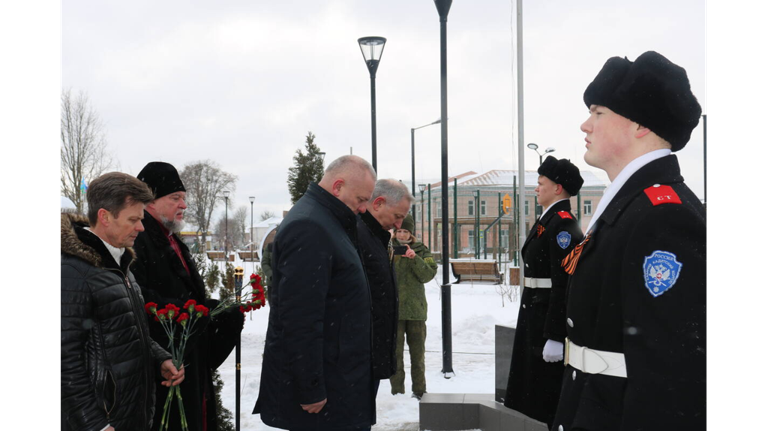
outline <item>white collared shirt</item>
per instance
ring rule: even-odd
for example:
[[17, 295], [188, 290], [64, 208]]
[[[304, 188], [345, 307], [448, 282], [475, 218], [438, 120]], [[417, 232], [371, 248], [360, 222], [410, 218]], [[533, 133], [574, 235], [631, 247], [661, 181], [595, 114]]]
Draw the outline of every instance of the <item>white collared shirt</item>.
[[[118, 248], [113, 246], [99, 237], [102, 241], [116, 262], [118, 267], [120, 267], [120, 262], [121, 258], [125, 251], [125, 248]], [[84, 229], [89, 231], [93, 233], [89, 226], [84, 228]]]
[[638, 157], [625, 166], [610, 185], [606, 189], [587, 228], [587, 234], [589, 232], [602, 213], [630, 177], [641, 168], [651, 162], [660, 158], [670, 155], [672, 151], [669, 149], [658, 149], [642, 155]]
[[553, 203], [544, 210], [539, 218], [540, 221], [549, 210], [551, 208], [556, 204], [562, 201], [570, 199], [568, 198], [563, 198]]

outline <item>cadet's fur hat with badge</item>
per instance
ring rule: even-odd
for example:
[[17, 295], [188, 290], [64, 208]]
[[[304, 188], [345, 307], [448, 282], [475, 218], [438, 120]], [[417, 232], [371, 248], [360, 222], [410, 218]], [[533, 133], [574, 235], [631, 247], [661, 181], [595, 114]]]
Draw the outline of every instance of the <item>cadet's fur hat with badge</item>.
[[150, 162], [143, 168], [137, 176], [137, 178], [147, 184], [153, 191], [155, 199], [157, 199], [172, 193], [180, 191], [187, 192], [176, 169], [173, 165], [163, 162]]
[[412, 235], [414, 232], [415, 224], [413, 216], [410, 213], [406, 215], [406, 216], [403, 220], [400, 229], [408, 230]]
[[576, 196], [584, 182], [583, 178], [581, 177], [579, 168], [566, 159], [559, 160], [552, 156], [548, 156], [541, 165], [538, 170], [538, 174], [548, 178], [557, 184], [561, 184], [566, 191], [572, 196]]
[[642, 54], [633, 63], [626, 58], [614, 57], [610, 58], [584, 92], [583, 99], [588, 108], [592, 105], [601, 105], [649, 129], [672, 145], [672, 152], [682, 149], [689, 141], [692, 130], [697, 126], [701, 112], [701, 108], [696, 98], [691, 92], [690, 85], [685, 69], [673, 63], [657, 52], [649, 51]]

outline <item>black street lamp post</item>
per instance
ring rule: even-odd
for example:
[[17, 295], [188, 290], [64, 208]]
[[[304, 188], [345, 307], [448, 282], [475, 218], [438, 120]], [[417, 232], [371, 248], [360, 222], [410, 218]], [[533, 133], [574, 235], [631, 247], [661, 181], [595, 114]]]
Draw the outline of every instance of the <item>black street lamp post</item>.
[[426, 188], [426, 184], [419, 184], [419, 188], [421, 196], [421, 212], [420, 216], [421, 222], [421, 241], [424, 241], [424, 201], [423, 196], [424, 198], [424, 192]]
[[372, 138], [372, 154], [371, 159], [374, 170], [377, 170], [376, 128], [376, 109], [375, 86], [375, 76], [383, 52], [384, 46], [386, 42], [386, 38], [377, 36], [359, 37], [358, 42], [363, 56], [370, 74], [371, 88], [371, 116]]
[[227, 245], [228, 237], [228, 199], [231, 192], [227, 190], [223, 190], [223, 194], [225, 201], [225, 223], [224, 244], [224, 248], [225, 254], [224, 252], [225, 266], [225, 275], [226, 273], [226, 266], [228, 262], [228, 243]]
[[447, 72], [447, 18], [453, 0], [434, 0], [440, 19], [440, 46], [441, 106], [441, 160], [442, 232], [441, 263], [443, 271], [443, 282], [441, 286], [442, 310], [442, 316], [443, 364], [442, 371], [446, 379], [453, 377], [455, 374], [452, 367], [452, 341], [451, 318], [451, 288], [449, 270], [449, 238], [448, 227], [449, 223], [448, 214], [448, 149]]

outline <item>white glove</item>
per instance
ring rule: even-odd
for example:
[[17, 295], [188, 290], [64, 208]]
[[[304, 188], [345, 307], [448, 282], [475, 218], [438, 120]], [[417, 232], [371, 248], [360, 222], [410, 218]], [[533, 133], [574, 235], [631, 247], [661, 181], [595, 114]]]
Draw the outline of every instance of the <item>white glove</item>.
[[547, 362], [555, 362], [562, 361], [564, 357], [564, 343], [556, 341], [549, 339], [546, 343], [543, 350], [543, 359]]

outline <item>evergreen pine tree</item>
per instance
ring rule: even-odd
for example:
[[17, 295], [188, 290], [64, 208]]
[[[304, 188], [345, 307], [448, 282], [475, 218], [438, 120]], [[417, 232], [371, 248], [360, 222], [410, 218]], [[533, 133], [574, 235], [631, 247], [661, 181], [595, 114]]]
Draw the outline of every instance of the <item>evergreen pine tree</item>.
[[305, 154], [301, 149], [297, 150], [293, 158], [294, 162], [294, 166], [289, 168], [288, 181], [288, 186], [291, 197], [292, 204], [294, 204], [303, 196], [311, 182], [319, 182], [323, 175], [323, 160], [318, 146], [314, 144], [315, 135], [310, 131], [306, 137]]
[[228, 262], [226, 262], [225, 272], [221, 273], [221, 281], [224, 287], [220, 291], [220, 300], [223, 301], [232, 299], [233, 301], [235, 298], [235, 287], [234, 266]]
[[207, 266], [207, 270], [205, 271], [205, 275], [201, 274], [205, 283], [206, 287], [207, 296], [213, 295], [219, 287], [220, 285], [219, 283], [221, 279], [221, 272], [218, 267], [216, 263], [212, 262]]

